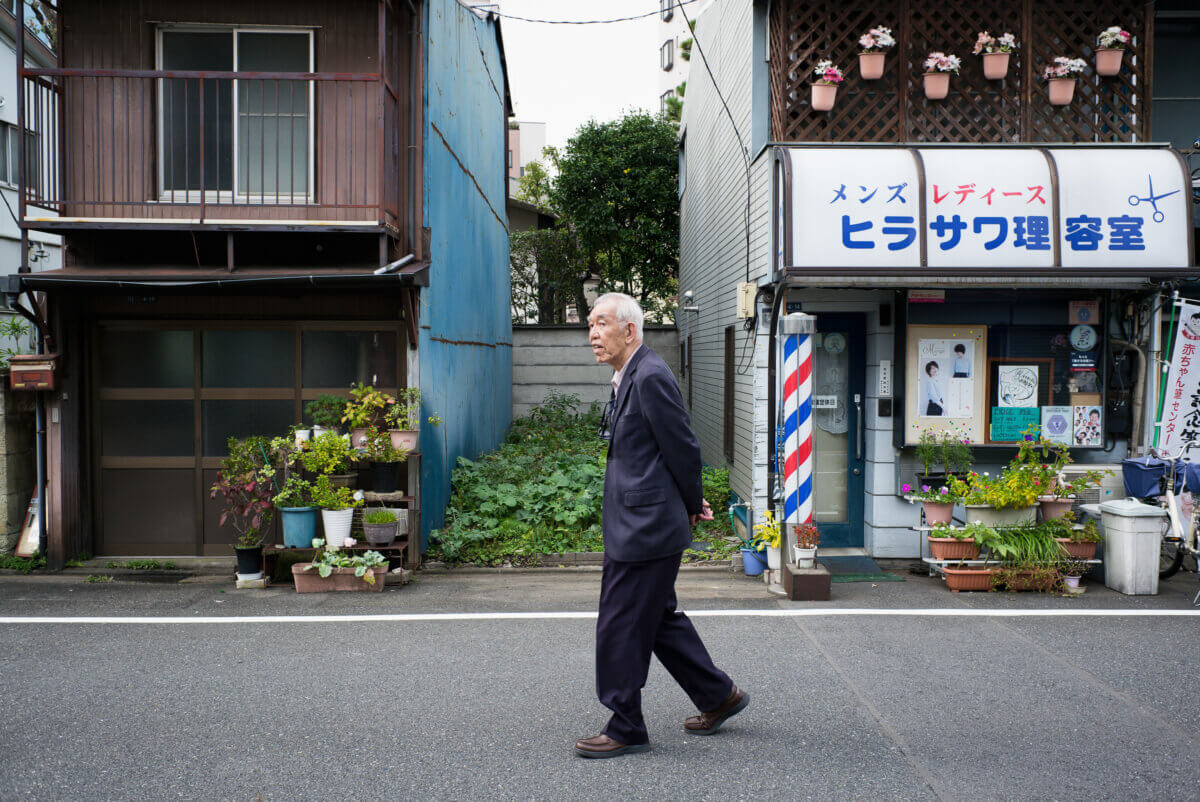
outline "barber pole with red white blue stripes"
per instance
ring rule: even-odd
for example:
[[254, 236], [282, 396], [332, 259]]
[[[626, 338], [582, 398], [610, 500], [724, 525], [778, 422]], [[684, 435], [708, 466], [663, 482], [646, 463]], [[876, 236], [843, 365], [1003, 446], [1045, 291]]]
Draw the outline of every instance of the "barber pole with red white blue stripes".
[[813, 510], [812, 350], [812, 335], [815, 331], [816, 317], [803, 313], [791, 313], [782, 319], [783, 345], [783, 371], [782, 375], [784, 475], [784, 522], [794, 524], [812, 522]]

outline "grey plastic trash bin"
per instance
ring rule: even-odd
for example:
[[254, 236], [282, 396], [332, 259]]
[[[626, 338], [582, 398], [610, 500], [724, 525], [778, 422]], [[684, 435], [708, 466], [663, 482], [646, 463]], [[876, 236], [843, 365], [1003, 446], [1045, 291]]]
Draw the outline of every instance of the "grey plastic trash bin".
[[1119, 592], [1130, 595], [1157, 595], [1162, 529], [1166, 512], [1163, 508], [1145, 504], [1131, 498], [1103, 502], [1099, 505], [1104, 529], [1104, 561], [1106, 586]]

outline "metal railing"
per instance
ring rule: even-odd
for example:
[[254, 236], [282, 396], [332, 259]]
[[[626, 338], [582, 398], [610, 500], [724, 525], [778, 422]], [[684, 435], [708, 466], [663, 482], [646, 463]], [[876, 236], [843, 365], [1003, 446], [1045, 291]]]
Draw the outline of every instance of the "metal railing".
[[378, 74], [52, 69], [25, 69], [22, 205], [45, 209], [67, 218], [180, 221], [202, 224], [219, 220], [281, 221], [290, 225], [305, 221], [399, 226], [399, 101], [394, 91]]

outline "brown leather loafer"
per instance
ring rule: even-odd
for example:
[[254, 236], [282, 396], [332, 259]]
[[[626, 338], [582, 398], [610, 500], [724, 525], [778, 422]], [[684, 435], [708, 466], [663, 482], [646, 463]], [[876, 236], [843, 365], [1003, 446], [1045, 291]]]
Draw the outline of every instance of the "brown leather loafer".
[[649, 749], [649, 743], [637, 744], [623, 744], [610, 738], [605, 733], [589, 738], [577, 740], [575, 744], [575, 753], [581, 757], [590, 758], [609, 758], [616, 757], [626, 754], [644, 752]]
[[707, 736], [715, 733], [725, 721], [745, 708], [749, 701], [749, 694], [738, 689], [735, 685], [726, 700], [716, 709], [686, 719], [684, 726], [688, 733]]

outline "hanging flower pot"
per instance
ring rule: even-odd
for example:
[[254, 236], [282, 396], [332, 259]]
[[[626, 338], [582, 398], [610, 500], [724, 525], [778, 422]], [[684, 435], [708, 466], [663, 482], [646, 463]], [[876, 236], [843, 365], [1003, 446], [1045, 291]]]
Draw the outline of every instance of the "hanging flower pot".
[[814, 83], [812, 86], [812, 106], [815, 111], [829, 111], [834, 107], [837, 93], [837, 86], [833, 84]]
[[1053, 78], [1048, 81], [1050, 104], [1059, 106], [1068, 105], [1072, 101], [1076, 82], [1074, 78]]
[[934, 72], [924, 74], [923, 79], [924, 89], [927, 99], [934, 100], [941, 100], [948, 96], [950, 73]]
[[859, 65], [861, 77], [865, 80], [876, 80], [882, 77], [886, 58], [886, 51], [896, 44], [890, 28], [876, 25], [858, 39], [858, 45], [862, 49], [859, 55]]
[[983, 67], [985, 77], [990, 80], [1003, 80], [1007, 75], [1011, 53], [997, 52], [999, 53], [983, 53]]
[[1124, 49], [1112, 48], [1101, 48], [1096, 50], [1096, 70], [1099, 75], [1109, 77], [1119, 74], [1123, 61]]
[[886, 53], [882, 52], [864, 52], [859, 54], [859, 65], [861, 77], [865, 80], [876, 80], [882, 77], [885, 65], [886, 57]]
[[815, 80], [812, 86], [812, 108], [817, 111], [828, 111], [832, 109], [835, 103], [838, 84], [844, 80], [844, 76], [840, 69], [834, 66], [830, 60], [821, 60], [817, 65], [813, 72]]
[[1099, 75], [1109, 77], [1119, 74], [1122, 65], [1124, 49], [1130, 44], [1132, 37], [1130, 33], [1119, 26], [1111, 26], [1103, 31], [1097, 36], [1096, 69]]

